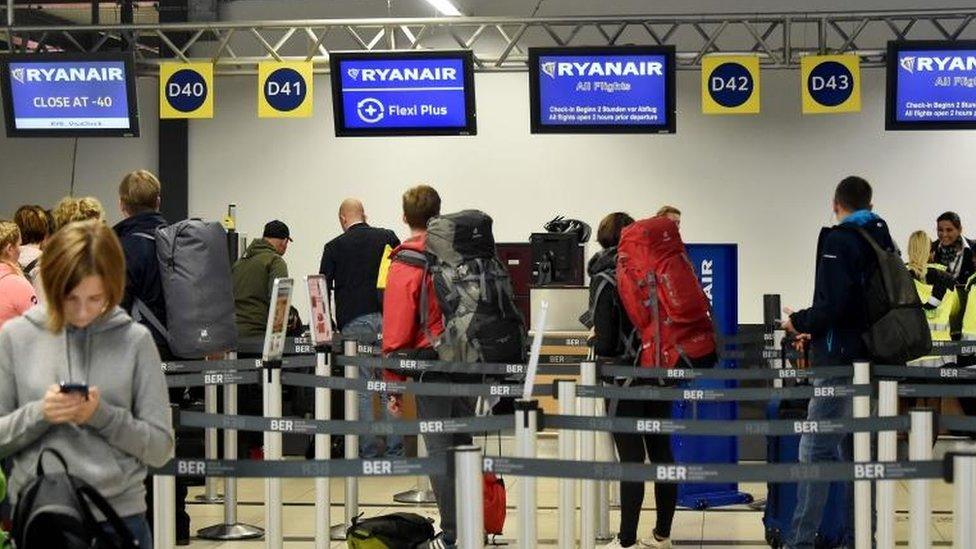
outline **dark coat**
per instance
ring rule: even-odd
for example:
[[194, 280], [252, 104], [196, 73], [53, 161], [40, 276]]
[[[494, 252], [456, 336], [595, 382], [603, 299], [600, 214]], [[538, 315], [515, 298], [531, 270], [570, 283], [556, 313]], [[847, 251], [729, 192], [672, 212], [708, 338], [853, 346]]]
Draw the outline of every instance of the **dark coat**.
[[631, 361], [635, 356], [633, 348], [628, 346], [628, 336], [636, 337], [632, 323], [621, 305], [615, 282], [600, 288], [606, 279], [604, 277], [608, 275], [615, 281], [616, 273], [617, 249], [613, 247], [598, 252], [590, 261], [587, 268], [590, 279], [590, 308], [594, 333], [593, 345], [595, 354], [600, 357], [624, 358]]
[[[155, 232], [160, 227], [168, 224], [159, 212], [144, 212], [130, 217], [116, 224], [114, 230], [119, 239], [124, 253], [126, 266], [126, 279], [125, 292], [121, 305], [131, 315], [134, 300], [139, 298], [165, 327], [167, 325], [166, 306], [156, 251]], [[165, 338], [146, 320], [140, 321], [150, 329], [164, 359], [168, 353], [168, 345]]]
[[857, 232], [851, 229], [851, 225], [861, 225], [881, 247], [890, 251], [896, 251], [886, 223], [879, 217], [858, 212], [837, 226], [823, 229], [818, 240], [816, 278], [813, 304], [810, 308], [794, 313], [791, 317], [795, 330], [812, 335], [812, 357], [817, 365], [838, 365], [849, 364], [858, 359], [869, 359], [870, 355], [862, 337], [869, 327], [866, 294], [867, 281], [878, 267], [876, 256], [869, 243]]

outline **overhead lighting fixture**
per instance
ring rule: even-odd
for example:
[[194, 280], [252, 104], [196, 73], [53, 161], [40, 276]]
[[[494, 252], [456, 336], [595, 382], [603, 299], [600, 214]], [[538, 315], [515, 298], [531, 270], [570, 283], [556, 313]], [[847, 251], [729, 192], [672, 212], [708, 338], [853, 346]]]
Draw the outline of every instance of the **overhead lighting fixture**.
[[463, 16], [462, 12], [449, 0], [426, 0], [428, 4], [435, 8], [441, 15], [448, 16]]

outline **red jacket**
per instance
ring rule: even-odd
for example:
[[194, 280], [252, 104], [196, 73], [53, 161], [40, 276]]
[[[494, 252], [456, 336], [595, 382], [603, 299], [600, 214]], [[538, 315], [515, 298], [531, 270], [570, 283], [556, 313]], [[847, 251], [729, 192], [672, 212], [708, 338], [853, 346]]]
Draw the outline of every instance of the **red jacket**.
[[[398, 351], [433, 347], [420, 323], [420, 304], [422, 284], [427, 284], [428, 298], [428, 330], [435, 337], [440, 335], [444, 330], [442, 314], [437, 301], [432, 279], [428, 274], [425, 278], [423, 268], [395, 260], [398, 250], [405, 249], [423, 252], [425, 247], [426, 233], [406, 240], [392, 252], [393, 260], [391, 264], [384, 293], [383, 314], [383, 333], [382, 344], [384, 356]], [[383, 372], [386, 379], [398, 379], [392, 372]]]

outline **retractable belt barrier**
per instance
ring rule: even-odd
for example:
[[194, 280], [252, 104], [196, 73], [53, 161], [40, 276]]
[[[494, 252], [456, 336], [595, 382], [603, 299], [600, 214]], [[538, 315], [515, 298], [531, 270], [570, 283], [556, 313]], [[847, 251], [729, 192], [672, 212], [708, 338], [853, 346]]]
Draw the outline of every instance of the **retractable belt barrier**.
[[[182, 374], [236, 370], [255, 370], [264, 368], [261, 358], [252, 358], [248, 359], [207, 360], [195, 361], [170, 361], [162, 363], [163, 372], [167, 374]], [[316, 367], [316, 355], [296, 355], [283, 358], [279, 368], [288, 369], [305, 368], [310, 369]]]
[[[401, 382], [375, 381], [356, 379], [326, 377], [288, 372], [283, 372], [281, 378], [284, 385], [303, 387], [317, 387], [340, 390], [394, 394], [412, 394], [418, 396], [465, 396], [474, 397], [485, 396], [516, 397], [522, 394], [523, 386], [515, 384], [467, 384], [445, 383], [429, 383], [410, 381]], [[533, 392], [533, 396], [553, 396], [553, 386], [536, 386]]]
[[[907, 432], [910, 425], [908, 416], [876, 418], [852, 418], [829, 420], [683, 420], [601, 417], [566, 415], [540, 415], [540, 429], [560, 429], [617, 433], [634, 433], [673, 434], [711, 436], [786, 435], [805, 434], [831, 434], [886, 431]], [[367, 435], [398, 435], [476, 433], [513, 430], [515, 425], [514, 415], [425, 420], [421, 421], [390, 421], [378, 422], [304, 419], [287, 417], [271, 418], [256, 416], [235, 416], [186, 411], [181, 411], [178, 416], [180, 425], [184, 427], [230, 429], [238, 431], [279, 432], [296, 434]], [[970, 423], [976, 431], [976, 418]]]
[[822, 379], [852, 377], [854, 368], [850, 366], [829, 366], [807, 369], [784, 368], [780, 369], [749, 369], [699, 368], [695, 369], [667, 368], [644, 368], [631, 366], [611, 365], [600, 365], [599, 370], [600, 374], [605, 377], [688, 380], [695, 379], [724, 380], [763, 380], [786, 379]]
[[205, 371], [201, 373], [173, 375], [166, 376], [167, 385], [171, 388], [179, 388], [203, 386], [220, 386], [261, 383], [262, 370], [253, 369], [249, 371], [233, 370], [219, 370]]
[[228, 429], [239, 431], [278, 432], [298, 434], [361, 435], [398, 435], [480, 433], [495, 431], [511, 430], [514, 426], [514, 416], [495, 416], [441, 419], [418, 421], [385, 421], [381, 422], [367, 421], [319, 420], [286, 417], [274, 418], [255, 416], [235, 416], [185, 411], [181, 411], [178, 416], [180, 425], [186, 427]]
[[682, 389], [649, 387], [577, 386], [577, 396], [585, 398], [602, 398], [624, 400], [681, 401], [758, 401], [776, 399], [843, 398], [863, 396], [871, 396], [873, 393], [871, 385], [848, 385], [844, 386], [800, 386], [785, 388], [744, 388], [722, 389]]
[[[766, 483], [825, 482], [869, 480], [952, 479], [949, 460], [937, 461], [790, 464], [679, 464], [638, 464], [605, 462], [589, 463], [561, 460], [528, 458], [487, 457], [483, 459], [483, 471], [525, 477], [570, 478], [632, 482], [707, 483], [716, 481]], [[175, 459], [160, 468], [152, 470], [151, 474], [184, 477], [199, 477], [209, 475], [234, 478], [380, 477], [423, 475], [442, 476], [448, 473], [447, 456], [417, 459], [335, 460], [284, 461]]]
[[898, 388], [898, 395], [905, 397], [927, 398], [948, 397], [963, 397], [976, 398], [976, 385], [922, 385], [900, 384]]
[[318, 460], [296, 461], [174, 459], [165, 465], [152, 471], [151, 474], [184, 477], [216, 476], [234, 478], [298, 478], [323, 477], [413, 476], [418, 475], [442, 476], [447, 474], [446, 455], [439, 458], [377, 460]]
[[542, 421], [544, 428], [636, 434], [671, 434], [713, 436], [733, 436], [766, 435], [778, 436], [802, 434], [843, 434], [861, 432], [880, 432], [885, 431], [908, 432], [910, 424], [908, 416], [876, 418], [854, 418], [830, 420], [779, 420], [763, 421], [741, 420], [690, 420], [644, 419], [607, 417], [544, 415]]
[[872, 368], [872, 375], [879, 377], [903, 378], [908, 379], [963, 379], [976, 380], [976, 369], [968, 368], [929, 367], [913, 366], [896, 366], [874, 365]]

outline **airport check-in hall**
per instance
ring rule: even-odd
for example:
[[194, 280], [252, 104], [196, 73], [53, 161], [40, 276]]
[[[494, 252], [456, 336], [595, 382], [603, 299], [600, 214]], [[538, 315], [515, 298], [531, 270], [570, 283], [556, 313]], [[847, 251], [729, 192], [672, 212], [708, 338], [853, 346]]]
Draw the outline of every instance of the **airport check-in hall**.
[[976, 8], [956, 0], [836, 2], [569, 0], [0, 0], [0, 548], [394, 549], [575, 548], [976, 549], [976, 304], [975, 220]]

